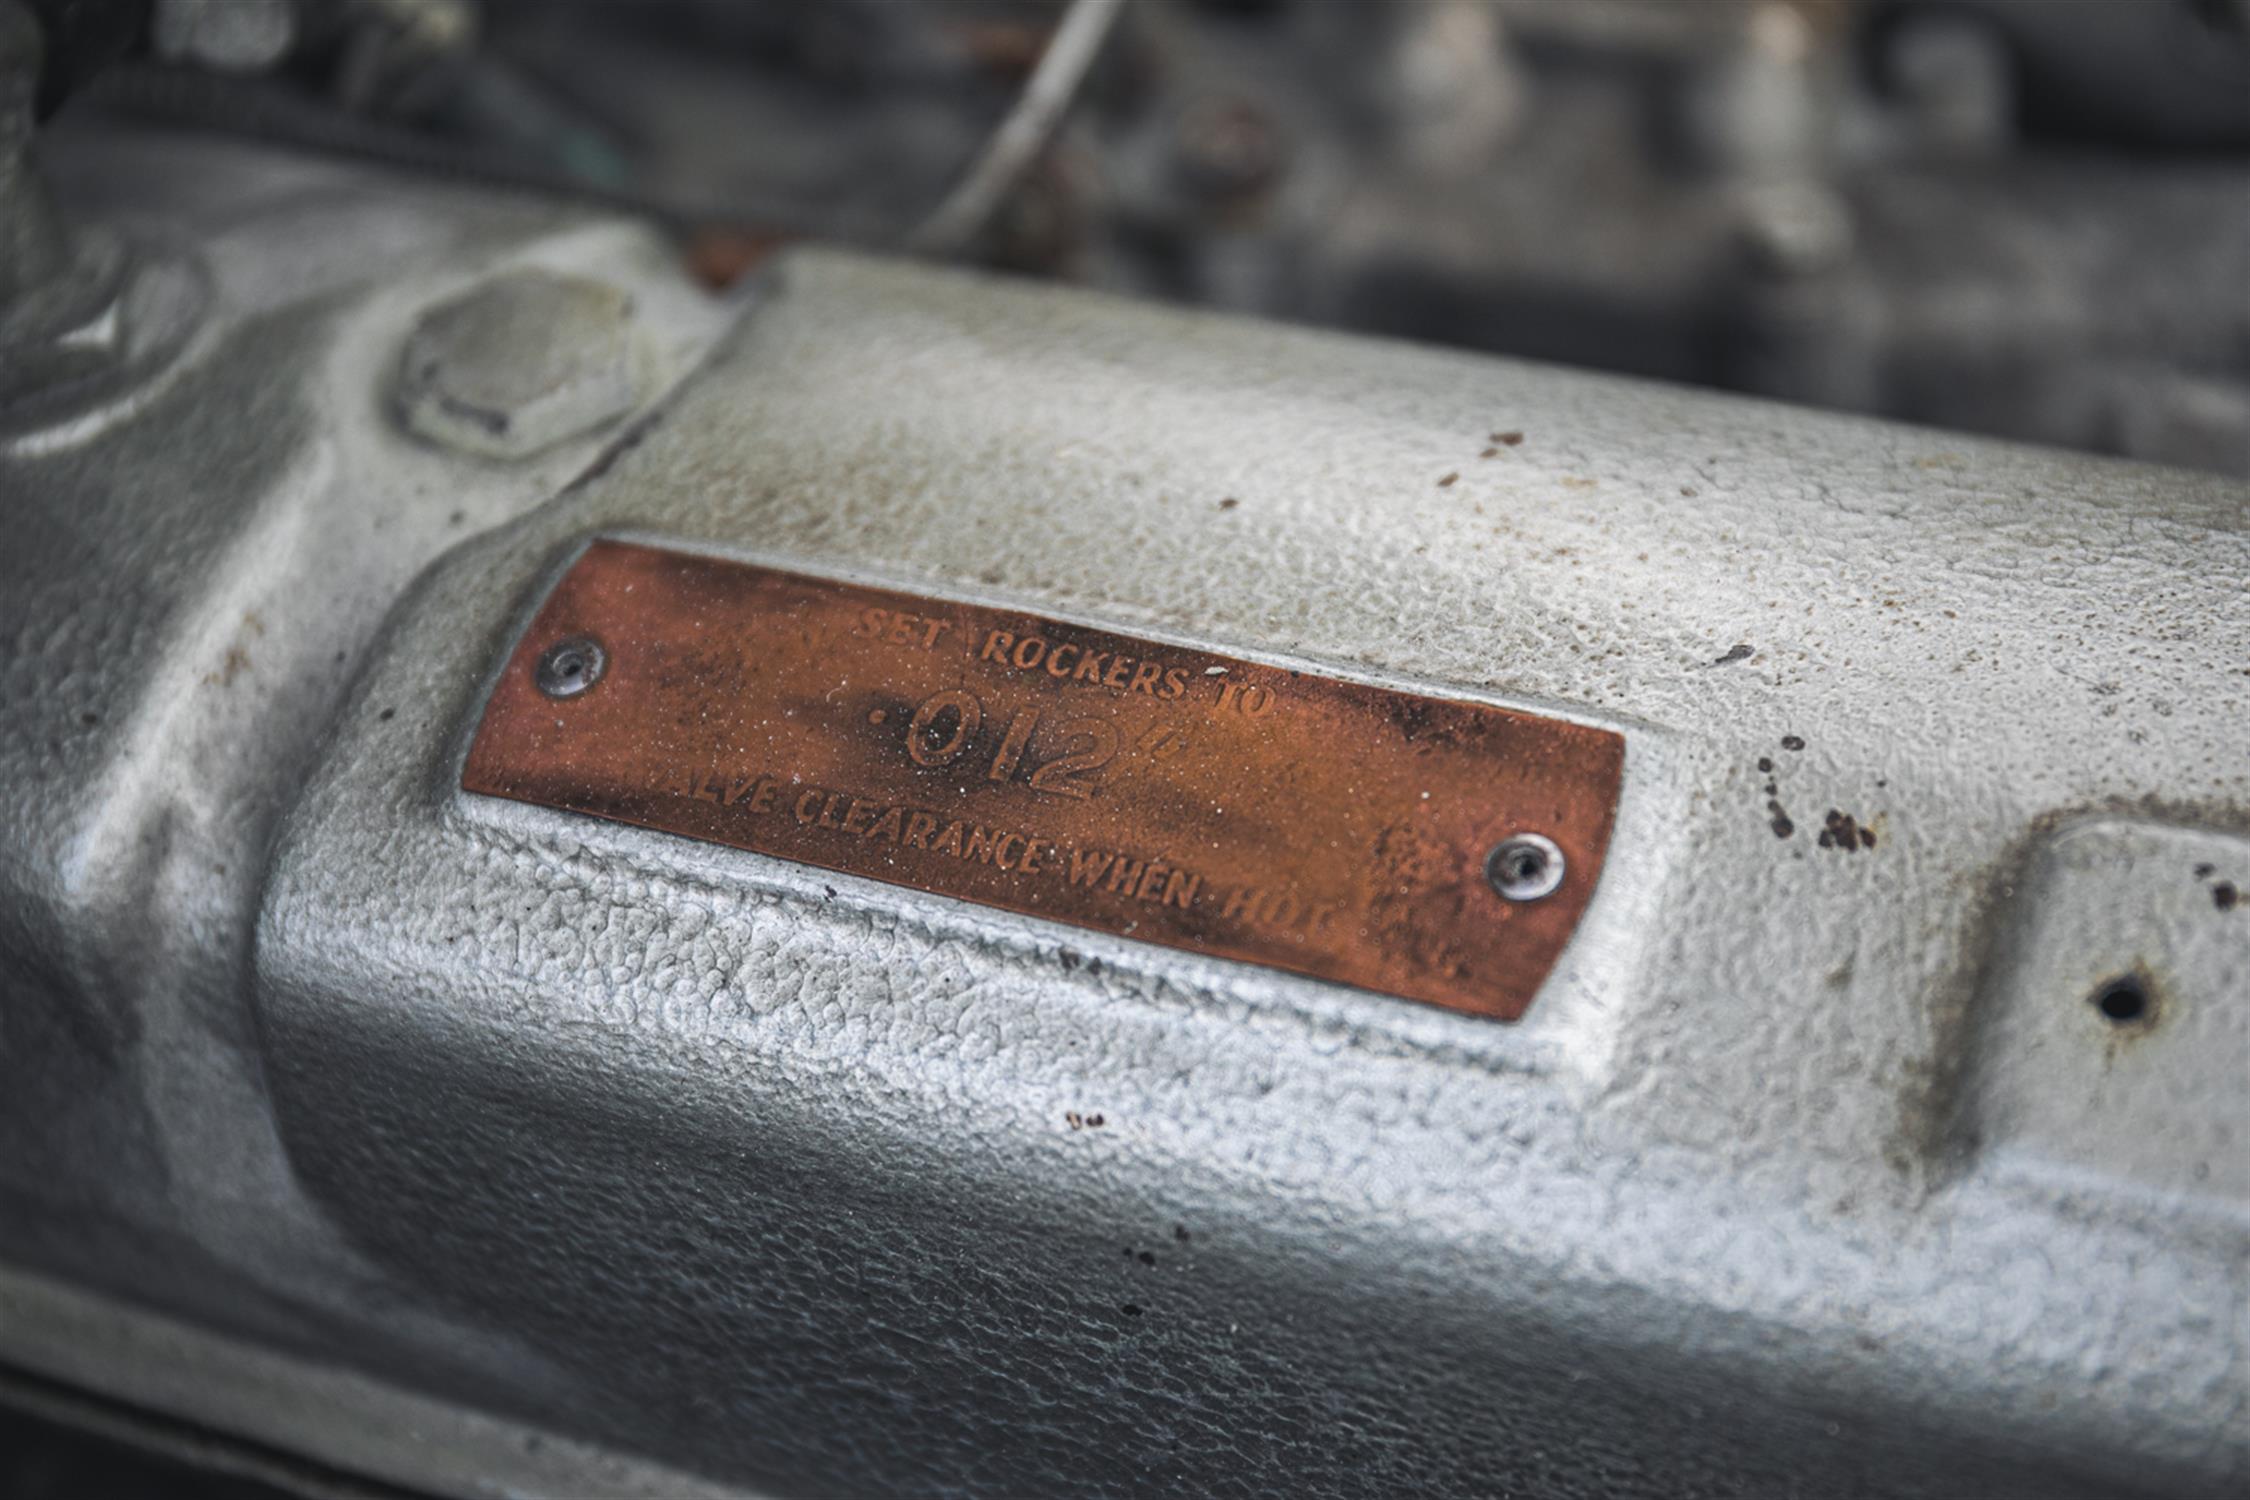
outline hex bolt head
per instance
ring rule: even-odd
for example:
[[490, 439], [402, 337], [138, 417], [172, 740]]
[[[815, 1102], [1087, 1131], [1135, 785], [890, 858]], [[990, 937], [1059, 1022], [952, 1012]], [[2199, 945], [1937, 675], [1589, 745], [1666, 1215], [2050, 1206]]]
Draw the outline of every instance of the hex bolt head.
[[396, 409], [402, 425], [426, 440], [458, 451], [505, 459], [521, 459], [615, 421], [637, 408], [649, 384], [648, 361], [627, 293], [598, 281], [537, 270], [505, 272], [424, 312], [405, 344], [395, 388]]
[[607, 657], [605, 648], [593, 636], [577, 635], [557, 641], [543, 652], [535, 666], [535, 682], [541, 693], [550, 698], [566, 699], [582, 695], [598, 682], [606, 671]]
[[1549, 896], [1561, 886], [1567, 866], [1563, 853], [1551, 839], [1537, 833], [1523, 833], [1501, 841], [1490, 853], [1484, 865], [1488, 881], [1500, 895], [1511, 902], [1530, 902]]

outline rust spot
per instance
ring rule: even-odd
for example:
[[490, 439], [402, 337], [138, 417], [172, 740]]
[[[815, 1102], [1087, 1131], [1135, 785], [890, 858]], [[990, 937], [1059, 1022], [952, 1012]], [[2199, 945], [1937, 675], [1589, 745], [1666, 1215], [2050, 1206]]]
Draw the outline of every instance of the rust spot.
[[224, 656], [220, 670], [206, 674], [201, 680], [203, 684], [224, 687], [231, 686], [240, 675], [250, 669], [251, 663], [247, 651], [239, 646], [230, 646]]
[[710, 225], [692, 232], [683, 253], [689, 274], [709, 290], [723, 291], [733, 286], [790, 241], [791, 236], [777, 230], [718, 225]]
[[1490, 439], [1493, 443], [1511, 447], [1520, 445], [1526, 437], [1522, 431], [1512, 431], [1495, 432], [1490, 435]]
[[1451, 486], [1457, 482], [1459, 478], [1458, 472], [1450, 472], [1437, 481], [1437, 487], [1446, 488]]
[[1873, 830], [1859, 824], [1854, 816], [1832, 808], [1825, 816], [1823, 830], [1818, 839], [1820, 847], [1837, 849], [1849, 853], [1874, 847], [1876, 840]]
[[1240, 503], [1236, 497], [1225, 497], [1218, 501], [1218, 508], [1223, 511], [1237, 508]]

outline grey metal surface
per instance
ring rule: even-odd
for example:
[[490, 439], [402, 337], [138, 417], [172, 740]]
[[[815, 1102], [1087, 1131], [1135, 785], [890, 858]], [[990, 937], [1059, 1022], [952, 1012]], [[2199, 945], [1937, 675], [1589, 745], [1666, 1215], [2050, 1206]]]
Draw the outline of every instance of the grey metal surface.
[[[247, 987], [248, 927], [277, 820], [401, 587], [446, 547], [553, 494], [599, 451], [583, 441], [513, 467], [440, 456], [395, 429], [384, 391], [417, 312], [492, 270], [529, 263], [634, 287], [666, 381], [686, 370], [722, 320], [649, 232], [486, 191], [463, 192], [204, 144], [113, 141], [82, 131], [56, 131], [46, 157], [73, 215], [194, 247], [212, 304], [187, 352], [153, 379], [50, 425], [0, 430], [0, 640], [0, 997], [0, 1258], [249, 1335], [297, 1354], [450, 1343], [490, 1378], [536, 1393], [542, 1371], [511, 1350], [457, 1337], [386, 1288], [384, 1276], [307, 1207], [273, 1129]], [[21, 1359], [22, 1320], [0, 1318], [0, 1363]]]
[[[584, 443], [514, 468], [443, 456], [389, 429], [380, 385], [414, 312], [499, 261], [530, 257], [680, 299], [673, 370], [727, 314], [693, 308], [635, 234], [341, 173], [237, 162], [244, 188], [144, 210], [202, 226], [225, 308], [197, 376], [90, 448], [6, 456], [3, 503], [34, 522], [6, 583], [0, 940], [0, 1257], [456, 1405], [779, 1493], [2220, 1495], [2250, 1478], [2250, 1209], [2241, 1175], [2250, 909], [2213, 894], [2250, 876], [2250, 492], [2236, 482], [818, 253], [786, 258], [716, 359], [599, 463]], [[1628, 735], [1627, 791], [1596, 903], [1526, 1022], [1501, 1026], [456, 791], [480, 696], [547, 582], [597, 533], [665, 540], [1589, 719]], [[2086, 990], [2138, 968], [2163, 998], [2144, 1030], [2119, 1035]], [[294, 260], [253, 204], [327, 237]], [[108, 163], [120, 186], [163, 165], [138, 149]]]

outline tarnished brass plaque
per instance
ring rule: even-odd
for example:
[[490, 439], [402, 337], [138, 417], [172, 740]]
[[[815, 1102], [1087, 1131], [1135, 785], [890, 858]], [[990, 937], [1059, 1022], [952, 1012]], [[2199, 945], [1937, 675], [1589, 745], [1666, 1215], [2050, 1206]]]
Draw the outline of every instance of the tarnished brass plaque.
[[1607, 845], [1622, 771], [1623, 739], [1605, 730], [1474, 703], [1426, 697], [1001, 610], [606, 540], [590, 546], [544, 604], [499, 680], [463, 770], [464, 789], [614, 819], [1172, 947], [1266, 965], [1510, 1021], [1528, 1006], [1591, 897]]

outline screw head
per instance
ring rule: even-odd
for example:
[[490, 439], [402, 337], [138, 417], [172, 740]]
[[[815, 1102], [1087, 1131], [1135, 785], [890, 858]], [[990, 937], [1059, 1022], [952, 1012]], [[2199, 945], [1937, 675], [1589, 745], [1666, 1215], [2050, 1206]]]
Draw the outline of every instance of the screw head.
[[605, 648], [591, 636], [580, 635], [565, 638], [548, 647], [538, 660], [535, 671], [535, 683], [543, 694], [553, 699], [567, 699], [583, 694], [598, 682], [606, 670], [607, 658]]
[[1551, 839], [1536, 833], [1523, 833], [1504, 840], [1489, 853], [1485, 867], [1487, 878], [1498, 894], [1514, 903], [1540, 900], [1558, 889], [1565, 875], [1566, 863], [1563, 853]]

